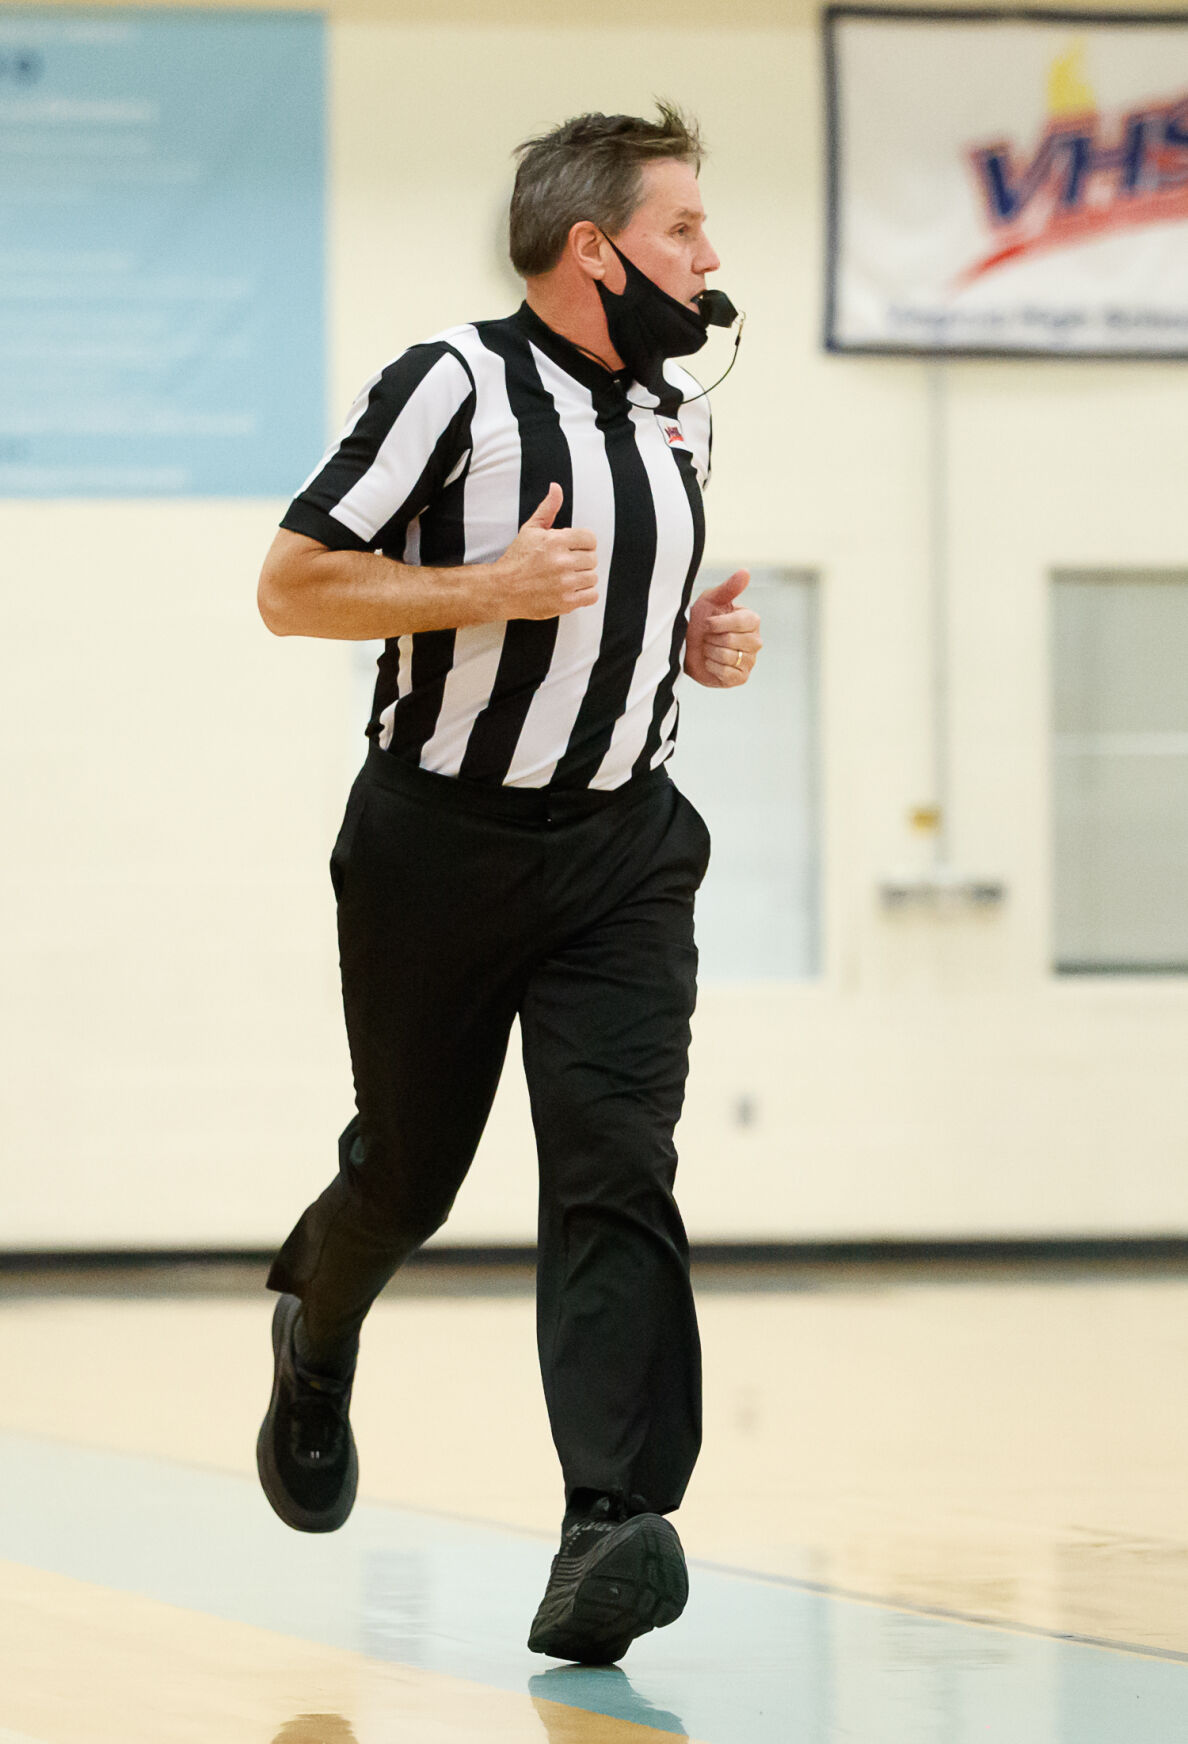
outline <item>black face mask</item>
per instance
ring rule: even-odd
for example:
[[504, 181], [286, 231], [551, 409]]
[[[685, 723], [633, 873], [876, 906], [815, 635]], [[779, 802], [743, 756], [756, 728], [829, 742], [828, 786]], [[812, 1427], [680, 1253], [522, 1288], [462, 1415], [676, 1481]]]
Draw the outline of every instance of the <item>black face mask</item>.
[[721, 291], [703, 291], [696, 299], [697, 309], [677, 301], [641, 271], [612, 241], [611, 245], [625, 269], [626, 282], [622, 293], [612, 294], [601, 280], [594, 281], [605, 313], [611, 343], [633, 377], [654, 393], [662, 393], [662, 365], [667, 358], [690, 356], [705, 346], [709, 325], [730, 326], [737, 317], [737, 310]]

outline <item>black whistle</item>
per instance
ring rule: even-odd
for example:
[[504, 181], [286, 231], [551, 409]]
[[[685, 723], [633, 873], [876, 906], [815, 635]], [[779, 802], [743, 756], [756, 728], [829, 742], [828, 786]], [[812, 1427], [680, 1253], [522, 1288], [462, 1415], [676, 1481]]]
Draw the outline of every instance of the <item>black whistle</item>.
[[700, 293], [693, 299], [701, 315], [707, 326], [730, 327], [738, 318], [738, 312], [728, 296], [722, 290], [710, 289]]

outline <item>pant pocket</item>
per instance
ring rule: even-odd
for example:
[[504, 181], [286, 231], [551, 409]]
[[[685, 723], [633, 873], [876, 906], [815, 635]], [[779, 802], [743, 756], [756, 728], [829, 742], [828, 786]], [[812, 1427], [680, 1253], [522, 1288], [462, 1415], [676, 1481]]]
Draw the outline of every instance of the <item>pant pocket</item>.
[[351, 852], [365, 808], [367, 794], [365, 777], [362, 772], [356, 779], [349, 795], [342, 822], [329, 861], [330, 875], [336, 899], [342, 899]]
[[700, 813], [690, 800], [678, 788], [677, 795], [679, 805], [689, 827], [690, 834], [694, 841], [694, 852], [698, 869], [698, 884], [704, 877], [710, 860], [712, 843], [709, 829]]

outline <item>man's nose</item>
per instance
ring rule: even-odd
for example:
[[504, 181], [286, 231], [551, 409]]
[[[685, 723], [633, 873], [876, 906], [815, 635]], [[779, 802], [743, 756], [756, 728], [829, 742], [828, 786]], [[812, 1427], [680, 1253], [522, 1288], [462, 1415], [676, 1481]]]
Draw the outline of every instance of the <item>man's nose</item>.
[[720, 260], [708, 238], [703, 236], [694, 265], [694, 270], [699, 273], [711, 273], [720, 269]]

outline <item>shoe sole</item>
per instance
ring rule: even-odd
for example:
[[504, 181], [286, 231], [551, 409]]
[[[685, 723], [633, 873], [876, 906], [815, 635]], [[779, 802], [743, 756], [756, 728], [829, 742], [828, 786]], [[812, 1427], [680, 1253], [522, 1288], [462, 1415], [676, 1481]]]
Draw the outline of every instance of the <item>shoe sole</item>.
[[626, 1523], [577, 1586], [564, 1619], [530, 1634], [529, 1648], [556, 1658], [588, 1664], [607, 1664], [619, 1660], [638, 1636], [673, 1623], [682, 1613], [688, 1597], [688, 1577], [681, 1545], [674, 1528], [660, 1515], [641, 1515]]
[[329, 1532], [339, 1529], [349, 1516], [356, 1498], [358, 1478], [357, 1452], [350, 1431], [348, 1469], [339, 1500], [331, 1510], [312, 1511], [301, 1507], [285, 1489], [274, 1458], [272, 1428], [279, 1395], [281, 1353], [288, 1339], [292, 1323], [301, 1305], [296, 1296], [282, 1295], [278, 1301], [272, 1323], [272, 1341], [274, 1356], [274, 1380], [269, 1406], [258, 1435], [256, 1448], [257, 1468], [262, 1489], [273, 1510], [284, 1523], [297, 1530], [309, 1533]]

